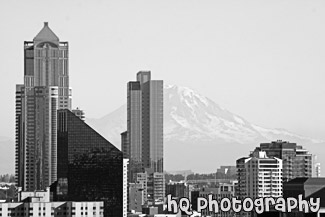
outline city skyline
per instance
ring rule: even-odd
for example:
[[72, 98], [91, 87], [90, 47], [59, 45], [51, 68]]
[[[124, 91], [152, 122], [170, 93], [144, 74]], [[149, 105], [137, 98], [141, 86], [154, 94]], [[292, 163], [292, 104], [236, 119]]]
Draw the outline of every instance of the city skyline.
[[[57, 17], [50, 11], [42, 10], [48, 5], [31, 1], [26, 7], [31, 10], [14, 9], [13, 3], [5, 2], [1, 16], [11, 17], [10, 22], [0, 24], [11, 33], [0, 36], [3, 41], [8, 41], [12, 48], [6, 47], [2, 55], [1, 73], [11, 71], [3, 88], [14, 89], [8, 84], [20, 82], [19, 74], [22, 69], [22, 54], [17, 54], [21, 41], [34, 36], [34, 32], [40, 28], [40, 22], [49, 21], [57, 33], [67, 40], [72, 41], [74, 59], [70, 60], [71, 71], [75, 76], [70, 81], [76, 92], [74, 104], [85, 110], [89, 117], [102, 117], [125, 102], [122, 96], [125, 92], [123, 84], [137, 70], [151, 70], [155, 72], [157, 79], [164, 79], [166, 84], [176, 84], [192, 87], [232, 111], [257, 124], [272, 128], [284, 128], [310, 137], [323, 139], [325, 118], [321, 111], [325, 109], [321, 97], [324, 91], [320, 82], [323, 78], [322, 49], [324, 42], [320, 41], [324, 32], [317, 27], [324, 16], [324, 3], [314, 1], [309, 3], [295, 2], [282, 3], [278, 2], [267, 4], [251, 2], [234, 5], [209, 1], [204, 5], [195, 2], [161, 3], [157, 5], [141, 1], [137, 4], [121, 2], [103, 3], [67, 3], [67, 5], [80, 9], [72, 12], [65, 8], [60, 10], [63, 16]], [[93, 93], [87, 92], [84, 87], [88, 72], [104, 78], [111, 73], [116, 75], [114, 84], [107, 88], [101, 80]], [[0, 116], [8, 124], [13, 117], [11, 98], [5, 95], [0, 95], [0, 100], [8, 103], [3, 106], [3, 113], [12, 115]], [[11, 130], [14, 124], [0, 127], [2, 134], [13, 139], [14, 134]], [[99, 101], [115, 88], [121, 95], [110, 94], [111, 104]], [[38, 13], [23, 20], [13, 14], [22, 14], [38, 9]], [[83, 49], [80, 45], [85, 40], [95, 45]], [[80, 14], [90, 14], [98, 11], [99, 16], [85, 18]], [[101, 102], [102, 110], [98, 111], [91, 105]], [[102, 61], [105, 55], [92, 57], [97, 51], [100, 55], [106, 53], [109, 60]], [[26, 23], [23, 31], [13, 27]], [[151, 15], [159, 25], [155, 27], [154, 22], [148, 19]], [[119, 18], [119, 25], [114, 24], [112, 18]], [[90, 99], [86, 102], [82, 102], [82, 95]], [[88, 78], [89, 83], [95, 83], [94, 78]], [[52, 9], [59, 6], [50, 2]], [[170, 15], [165, 20], [161, 19], [166, 14]], [[200, 71], [201, 76], [196, 76], [196, 71]], [[217, 81], [218, 85], [213, 85], [213, 80]], [[87, 8], [92, 10], [83, 13]], [[252, 16], [245, 16], [246, 12]], [[146, 13], [137, 13], [139, 10]], [[277, 7], [279, 3], [282, 7]], [[170, 63], [166, 64], [167, 59]]]
[[[103, 201], [102, 210], [98, 215], [111, 216], [121, 216], [123, 212], [123, 179], [126, 172], [123, 168], [123, 153], [84, 122], [85, 113], [79, 109], [72, 110], [72, 89], [69, 85], [69, 47], [68, 42], [60, 40], [58, 36], [50, 29], [48, 22], [44, 22], [43, 29], [30, 41], [24, 41], [24, 83], [16, 85], [16, 139], [15, 172], [15, 187], [21, 191], [30, 192], [47, 189], [48, 194], [53, 196], [45, 202], [70, 201]], [[70, 213], [61, 213], [65, 215], [76, 215], [73, 209]], [[92, 211], [89, 215], [93, 216], [97, 213]], [[85, 216], [89, 213], [85, 208]]]
[[[46, 13], [40, 10], [38, 14], [23, 20], [14, 15], [9, 23], [1, 23], [8, 31], [16, 34], [0, 36], [6, 43], [1, 59], [5, 61], [0, 66], [1, 73], [14, 70], [6, 76], [8, 80], [2, 87], [2, 93], [13, 89], [12, 83], [21, 83], [22, 55], [18, 50], [21, 46], [20, 42], [34, 36], [44, 21], [48, 21], [56, 33], [64, 40], [73, 41], [73, 60], [70, 60], [70, 70], [73, 75], [70, 82], [74, 89], [74, 107], [78, 106], [86, 112], [88, 118], [99, 117], [111, 112], [125, 102], [126, 91], [124, 84], [137, 71], [146, 69], [155, 72], [155, 78], [165, 80], [166, 84], [179, 84], [192, 87], [237, 114], [254, 123], [271, 128], [284, 128], [295, 133], [317, 139], [323, 139], [323, 107], [321, 97], [323, 92], [321, 83], [322, 79], [321, 47], [325, 44], [319, 40], [323, 32], [317, 27], [323, 15], [324, 3], [281, 3], [287, 11], [279, 7], [274, 3], [268, 5], [248, 3], [233, 6], [228, 3], [213, 3], [199, 4], [194, 2], [169, 4], [160, 2], [159, 6], [142, 1], [138, 4], [129, 3], [126, 11], [123, 10], [125, 3], [112, 2], [110, 5], [100, 1], [96, 4], [84, 3], [66, 3], [81, 10], [71, 12], [66, 8], [61, 11], [63, 16], [56, 18], [52, 12]], [[0, 137], [14, 138], [14, 109], [14, 103], [11, 94], [0, 94], [0, 100], [5, 103], [0, 117], [6, 125], [0, 125]], [[26, 6], [34, 8], [29, 11], [45, 8], [49, 5], [33, 2]], [[81, 17], [82, 12], [90, 8], [89, 14], [97, 11], [100, 17]], [[15, 7], [7, 1], [3, 8], [9, 8], [1, 14], [9, 17], [7, 12]], [[109, 86], [103, 83], [109, 75], [114, 75], [114, 81]], [[11, 14], [24, 14], [29, 10], [14, 9]], [[83, 47], [79, 45], [86, 41], [95, 46]], [[112, 17], [119, 18], [120, 25], [114, 24]], [[151, 15], [158, 24], [157, 28], [149, 18]], [[243, 52], [249, 44], [252, 51], [247, 53]], [[243, 64], [243, 53], [247, 56], [247, 63]], [[159, 19], [165, 16], [165, 11], [169, 16], [166, 20]], [[302, 41], [299, 48], [294, 46], [298, 41]], [[251, 12], [252, 16], [244, 16], [245, 12]], [[253, 16], [260, 16], [261, 20], [255, 20]], [[229, 14], [220, 11], [223, 7]], [[100, 111], [94, 104], [100, 104]], [[196, 15], [190, 16], [199, 9]], [[102, 100], [108, 96], [110, 100]], [[279, 16], [273, 17], [273, 12]], [[19, 24], [25, 27], [17, 28]], [[256, 57], [256, 51], [261, 52]], [[139, 8], [143, 13], [138, 14]], [[238, 16], [244, 20], [237, 20]], [[82, 101], [83, 96], [88, 99]], [[248, 29], [243, 29], [240, 24]], [[100, 55], [94, 55], [97, 51]], [[106, 53], [108, 58], [104, 60]], [[308, 71], [307, 66], [312, 67]], [[249, 42], [246, 47], [245, 42]]]
[[[187, 209], [197, 201], [197, 210], [203, 216], [258, 216], [256, 212], [243, 209], [236, 214], [234, 208], [229, 212], [214, 213], [200, 208], [202, 198], [216, 199], [230, 203], [236, 198], [244, 204], [247, 199], [253, 207], [258, 205], [253, 200], [263, 201], [268, 198], [286, 201], [289, 194], [306, 200], [313, 195], [322, 195], [325, 180], [322, 176], [321, 167], [325, 165], [325, 103], [324, 99], [325, 59], [325, 32], [320, 28], [325, 20], [325, 2], [280, 2], [265, 3], [254, 0], [244, 3], [184, 0], [151, 3], [147, 0], [137, 2], [117, 1], [91, 3], [87, 2], [68, 2], [63, 6], [50, 2], [46, 4], [32, 0], [23, 10], [8, 2], [4, 4], [7, 10], [0, 9], [6, 17], [12, 16], [9, 22], [0, 21], [0, 28], [11, 34], [0, 36], [4, 43], [4, 51], [0, 53], [0, 72], [5, 81], [0, 87], [0, 100], [3, 104], [0, 116], [0, 152], [4, 153], [0, 159], [0, 175], [7, 171], [15, 176], [15, 184], [10, 175], [1, 176], [0, 195], [0, 215], [26, 215], [26, 210], [45, 215], [64, 216], [84, 215], [97, 216], [154, 216], [171, 212], [170, 203], [182, 209], [184, 201]], [[267, 216], [291, 210], [279, 210], [268, 204], [261, 216]], [[325, 212], [325, 205], [317, 198], [320, 209], [310, 210], [315, 213]], [[34, 32], [36, 22], [44, 24]], [[33, 30], [32, 37], [25, 37]], [[22, 43], [17, 51], [18, 40]], [[16, 9], [9, 14], [9, 8]], [[172, 174], [167, 171], [179, 171]]]

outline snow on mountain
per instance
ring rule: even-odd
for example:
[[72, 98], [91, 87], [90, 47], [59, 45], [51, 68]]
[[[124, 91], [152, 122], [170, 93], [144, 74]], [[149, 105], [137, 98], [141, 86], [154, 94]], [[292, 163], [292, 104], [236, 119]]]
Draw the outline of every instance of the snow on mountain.
[[[164, 131], [165, 165], [170, 169], [190, 169], [203, 171], [207, 166], [216, 168], [216, 165], [210, 166], [208, 163], [200, 162], [201, 167], [193, 163], [190, 165], [192, 158], [196, 158], [202, 161], [208, 156], [211, 158], [220, 158], [215, 161], [221, 164], [235, 164], [236, 157], [246, 156], [255, 147], [261, 142], [268, 142], [280, 139], [297, 143], [303, 145], [307, 144], [324, 143], [323, 141], [312, 139], [295, 134], [283, 129], [268, 129], [252, 124], [243, 118], [221, 107], [216, 103], [208, 98], [188, 88], [174, 85], [166, 85], [164, 88]], [[113, 112], [99, 119], [88, 119], [85, 121], [120, 149], [120, 133], [126, 130], [126, 105], [124, 105]], [[175, 165], [176, 161], [181, 163], [179, 153], [187, 154], [181, 158], [186, 165], [178, 166]], [[238, 154], [236, 156], [228, 157], [234, 153]]]
[[[164, 88], [164, 160], [165, 170], [186, 170], [190, 169], [197, 172], [209, 172], [216, 171], [217, 167], [221, 165], [235, 165], [236, 159], [245, 156], [262, 142], [267, 142], [274, 141], [279, 139], [296, 143], [303, 146], [312, 153], [318, 155], [321, 165], [325, 165], [325, 150], [324, 141], [313, 139], [296, 134], [283, 129], [269, 129], [258, 126], [249, 122], [243, 118], [219, 106], [217, 103], [189, 88], [172, 85], [166, 85]], [[103, 117], [99, 119], [86, 119], [86, 122], [117, 147], [120, 148], [121, 144], [120, 134], [126, 130], [126, 121], [127, 112], [126, 103], [119, 108]], [[14, 141], [8, 137], [0, 137], [0, 174], [7, 173], [14, 173]]]

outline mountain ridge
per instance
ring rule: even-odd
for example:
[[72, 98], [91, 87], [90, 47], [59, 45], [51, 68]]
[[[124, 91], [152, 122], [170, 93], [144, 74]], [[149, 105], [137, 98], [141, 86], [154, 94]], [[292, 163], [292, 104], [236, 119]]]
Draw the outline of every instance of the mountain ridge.
[[[165, 170], [189, 170], [208, 173], [214, 172], [221, 165], [235, 165], [236, 159], [246, 156], [256, 147], [261, 143], [279, 140], [294, 142], [305, 147], [310, 153], [318, 155], [320, 164], [325, 166], [325, 158], [320, 158], [325, 155], [325, 141], [311, 138], [296, 134], [284, 129], [271, 129], [262, 127], [251, 123], [244, 118], [231, 112], [220, 106], [212, 100], [186, 87], [181, 87], [174, 85], [165, 85], [164, 90], [164, 160]], [[108, 140], [120, 149], [120, 134], [126, 130], [126, 103], [115, 110], [100, 118], [96, 119], [87, 118], [86, 122]], [[2, 156], [0, 158], [0, 174], [7, 173], [14, 173], [15, 144], [13, 139], [6, 136], [0, 136], [0, 148]]]
[[[188, 169], [204, 171], [213, 171], [214, 167], [205, 162], [205, 156], [212, 158], [217, 157], [215, 169], [220, 165], [234, 165], [236, 159], [243, 156], [247, 156], [259, 143], [280, 140], [293, 142], [310, 148], [309, 152], [319, 150], [310, 146], [325, 143], [323, 140], [314, 139], [300, 135], [294, 133], [284, 129], [271, 129], [262, 127], [251, 123], [244, 118], [231, 112], [220, 106], [212, 100], [187, 87], [181, 87], [174, 85], [164, 85], [164, 140], [165, 166], [166, 170], [179, 170]], [[98, 119], [86, 119], [86, 122], [119, 148], [120, 148], [120, 134], [126, 130], [126, 103], [112, 112]], [[198, 164], [192, 163], [193, 159], [197, 159], [201, 162]], [[186, 154], [180, 157], [179, 153]], [[185, 165], [179, 165], [182, 161]], [[222, 149], [222, 153], [217, 152]]]

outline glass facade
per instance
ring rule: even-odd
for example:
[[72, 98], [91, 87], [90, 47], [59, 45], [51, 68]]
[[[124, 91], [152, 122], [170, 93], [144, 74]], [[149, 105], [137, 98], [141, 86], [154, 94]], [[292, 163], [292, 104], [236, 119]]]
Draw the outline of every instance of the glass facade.
[[68, 110], [58, 110], [58, 117], [58, 181], [56, 187], [55, 200], [64, 201], [70, 200], [77, 201], [104, 201], [104, 216], [122, 216], [123, 206], [123, 156], [122, 152], [96, 132], [83, 121]]
[[[136, 172], [143, 172], [145, 168], [151, 168], [155, 172], [163, 172], [163, 81], [159, 80], [150, 80], [151, 76], [150, 71], [142, 71], [137, 74], [137, 81], [132, 81], [128, 83], [128, 116], [127, 121], [128, 131], [127, 131], [129, 139], [128, 138], [129, 146], [130, 168]], [[131, 183], [134, 179], [134, 176], [131, 177]], [[140, 170], [132, 168], [138, 168], [140, 166]]]
[[125, 157], [128, 156], [130, 160], [130, 167], [129, 176], [130, 182], [134, 182], [136, 173], [141, 172], [143, 167], [142, 162], [142, 139], [141, 135], [142, 125], [141, 102], [141, 98], [142, 94], [141, 89], [140, 82], [130, 82], [128, 83], [127, 114], [127, 142], [128, 140], [127, 146], [122, 146], [123, 150], [125, 153]]
[[[130, 162], [129, 181], [132, 183], [138, 181], [139, 175], [146, 174], [146, 191], [152, 201], [155, 199], [159, 199], [163, 200], [165, 191], [164, 178], [161, 174], [163, 173], [163, 80], [151, 80], [151, 71], [141, 71], [137, 73], [137, 81], [131, 81], [128, 83], [127, 96], [127, 131], [122, 138], [122, 149], [124, 153], [124, 157], [130, 157]], [[146, 195], [143, 201], [147, 202]]]
[[24, 41], [24, 84], [17, 85], [16, 98], [16, 166], [15, 170], [16, 176], [16, 185], [26, 191], [43, 190], [57, 180], [57, 139], [56, 135], [57, 131], [57, 109], [71, 109], [71, 90], [69, 86], [68, 55], [68, 51], [69, 47], [67, 42], [62, 42], [49, 27], [47, 22], [41, 30], [32, 41]]

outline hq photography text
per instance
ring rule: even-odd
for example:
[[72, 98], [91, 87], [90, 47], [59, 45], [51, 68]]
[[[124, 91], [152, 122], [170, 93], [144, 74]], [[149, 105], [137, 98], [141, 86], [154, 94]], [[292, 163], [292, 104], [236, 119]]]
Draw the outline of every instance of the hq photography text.
[[[225, 198], [218, 200], [213, 199], [213, 195], [211, 194], [206, 198], [202, 197], [198, 197], [197, 202], [197, 212], [201, 213], [204, 209], [214, 213], [225, 212], [233, 211], [237, 213], [242, 212], [249, 212], [254, 211], [259, 214], [270, 211], [270, 209], [280, 212], [289, 212], [296, 211], [308, 213], [309, 212], [318, 212], [320, 205], [320, 198], [309, 198], [309, 200], [305, 200], [301, 194], [296, 198], [290, 197], [285, 199], [281, 197], [277, 198], [268, 197], [253, 199], [248, 197], [243, 200], [240, 200], [236, 198]], [[180, 210], [184, 212], [188, 215], [192, 215], [191, 203], [189, 199], [184, 197], [179, 199], [178, 201], [174, 200], [170, 194], [167, 197], [167, 203], [168, 211], [176, 213]]]

